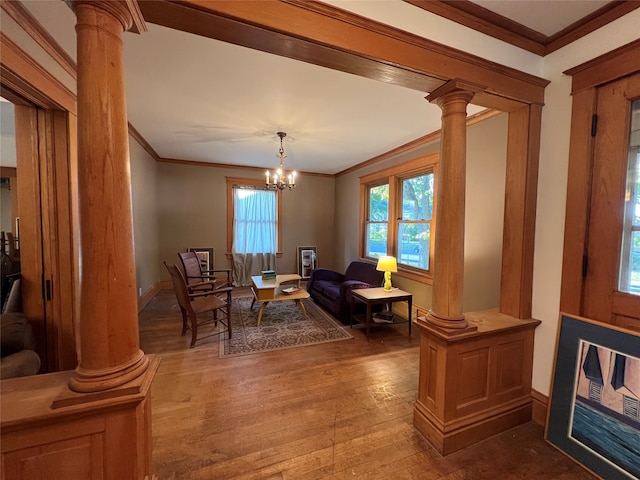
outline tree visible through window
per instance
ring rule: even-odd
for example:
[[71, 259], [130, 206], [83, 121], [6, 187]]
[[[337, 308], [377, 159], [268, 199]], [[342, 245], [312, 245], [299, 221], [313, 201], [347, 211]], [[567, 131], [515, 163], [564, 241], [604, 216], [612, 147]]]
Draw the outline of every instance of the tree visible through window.
[[434, 173], [425, 174], [401, 180], [402, 187], [401, 208], [401, 216], [398, 222], [398, 242], [396, 255], [398, 263], [412, 266], [429, 271], [429, 257], [434, 194]]
[[389, 184], [384, 184], [369, 188], [368, 202], [369, 208], [368, 216], [366, 222], [366, 235], [365, 233], [366, 244], [365, 248], [366, 256], [377, 258], [381, 256], [387, 255], [387, 251], [389, 202]]
[[375, 259], [386, 254], [396, 256], [401, 271], [413, 272], [417, 275], [429, 274], [432, 251], [434, 226], [432, 225], [435, 199], [435, 184], [438, 154], [431, 154], [361, 178], [364, 208], [363, 241], [363, 256]]

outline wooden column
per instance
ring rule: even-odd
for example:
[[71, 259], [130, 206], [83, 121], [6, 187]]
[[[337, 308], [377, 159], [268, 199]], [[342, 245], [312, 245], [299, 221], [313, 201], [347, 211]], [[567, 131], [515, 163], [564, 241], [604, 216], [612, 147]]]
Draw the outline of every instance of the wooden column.
[[72, 5], [77, 17], [78, 180], [81, 241], [81, 263], [78, 356], [79, 364], [69, 386], [76, 392], [95, 392], [119, 386], [142, 375], [148, 367], [148, 359], [139, 347], [136, 286], [133, 239], [132, 208], [127, 117], [125, 101], [122, 34], [136, 25], [139, 32], [144, 24], [134, 2], [74, 0]]
[[438, 105], [442, 110], [442, 127], [437, 208], [437, 226], [435, 236], [434, 274], [433, 283], [433, 300], [432, 307], [427, 316], [427, 321], [439, 327], [449, 329], [464, 329], [469, 326], [462, 312], [463, 292], [464, 254], [466, 156], [466, 107], [476, 92], [481, 91], [481, 87], [456, 80], [451, 80], [427, 96], [427, 100]]

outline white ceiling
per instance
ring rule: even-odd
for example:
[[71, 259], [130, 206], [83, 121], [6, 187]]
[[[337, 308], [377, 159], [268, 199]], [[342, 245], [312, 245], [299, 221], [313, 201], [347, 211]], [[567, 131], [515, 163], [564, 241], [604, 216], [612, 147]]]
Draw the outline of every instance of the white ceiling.
[[[126, 33], [124, 43], [127, 107], [130, 122], [159, 155], [164, 158], [271, 168], [277, 167], [276, 155], [279, 145], [276, 131], [285, 131], [285, 168], [309, 172], [333, 174], [439, 129], [440, 109], [424, 100], [426, 93], [387, 84], [151, 24], [147, 24], [150, 31], [141, 35]], [[609, 2], [592, 0], [517, 0], [483, 0], [474, 2], [549, 36]], [[75, 58], [75, 16], [62, 0], [29, 0], [23, 3], [63, 47]], [[434, 22], [433, 14], [396, 0], [378, 0], [374, 2], [355, 2], [347, 0], [327, 0], [333, 5], [347, 9], [370, 8], [385, 7], [396, 16], [386, 22], [401, 28], [400, 16]], [[482, 109], [471, 105], [469, 115]], [[437, 16], [437, 22], [450, 22]]]

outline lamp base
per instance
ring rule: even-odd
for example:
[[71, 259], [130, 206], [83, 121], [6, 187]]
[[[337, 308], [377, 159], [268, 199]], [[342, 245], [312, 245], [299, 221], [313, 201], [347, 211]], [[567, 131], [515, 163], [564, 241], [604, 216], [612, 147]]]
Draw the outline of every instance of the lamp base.
[[389, 292], [392, 290], [391, 277], [391, 272], [385, 270], [384, 275], [384, 291]]

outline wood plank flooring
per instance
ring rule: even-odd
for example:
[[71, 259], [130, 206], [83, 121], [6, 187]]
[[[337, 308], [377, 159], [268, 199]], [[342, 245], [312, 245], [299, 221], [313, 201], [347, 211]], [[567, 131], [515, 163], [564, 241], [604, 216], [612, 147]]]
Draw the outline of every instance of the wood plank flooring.
[[572, 480], [596, 478], [543, 441], [543, 428], [531, 422], [469, 448], [442, 458], [412, 426], [413, 405], [417, 397], [418, 378], [419, 334], [415, 329], [409, 338], [406, 324], [373, 328], [368, 342], [362, 329], [352, 329], [355, 339], [338, 342], [225, 359], [218, 358], [218, 338], [212, 337], [201, 341], [192, 349], [188, 349], [190, 335], [180, 337], [181, 319], [172, 290], [162, 290], [140, 314], [140, 346], [145, 352], [159, 354], [161, 362], [152, 390], [152, 405], [155, 473], [160, 480], [195, 479], [373, 479], [469, 480], [550, 479]]

